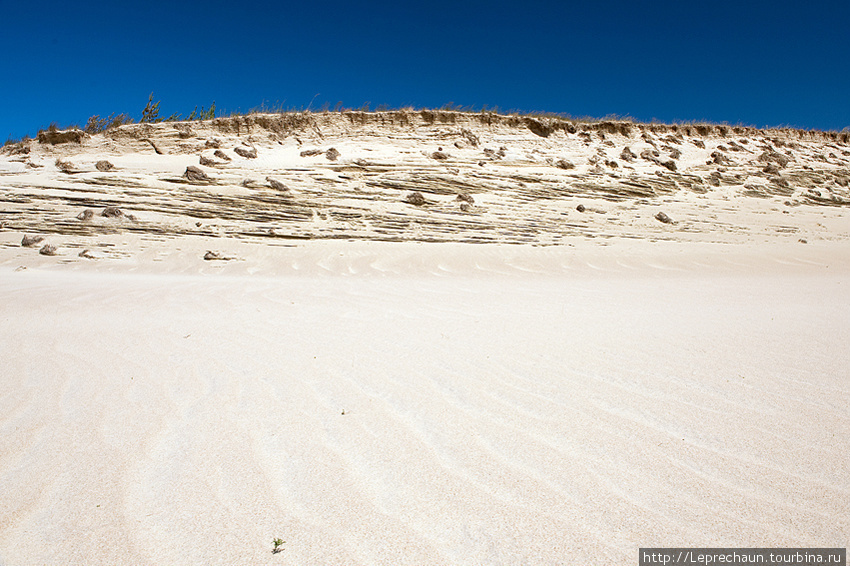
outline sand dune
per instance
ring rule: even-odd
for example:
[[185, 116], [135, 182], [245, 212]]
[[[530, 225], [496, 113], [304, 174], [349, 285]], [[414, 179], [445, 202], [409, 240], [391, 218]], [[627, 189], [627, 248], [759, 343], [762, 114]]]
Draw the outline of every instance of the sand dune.
[[[846, 141], [778, 132], [674, 132], [586, 130], [569, 131], [555, 123], [497, 123], [379, 123], [366, 118], [319, 117], [284, 130], [269, 122], [233, 133], [233, 122], [193, 124], [191, 138], [170, 124], [132, 127], [75, 144], [33, 144], [29, 153], [0, 156], [3, 226], [0, 236], [0, 564], [633, 564], [640, 546], [848, 546], [850, 495], [850, 323], [850, 248], [846, 201]], [[705, 161], [731, 138], [751, 156], [720, 175], [729, 180], [759, 168], [757, 144], [797, 143], [780, 177], [822, 180], [816, 198], [804, 182], [791, 181], [785, 195], [756, 180], [712, 187]], [[630, 194], [624, 178], [598, 172], [589, 161], [605, 140], [640, 154], [643, 136], [683, 136], [676, 172], [647, 158], [626, 175], [635, 183], [658, 178], [649, 195]], [[215, 182], [201, 185], [180, 176], [199, 156], [185, 149], [215, 136], [233, 161], [203, 169]], [[40, 235], [58, 248], [54, 257], [20, 245], [24, 235]], [[231, 153], [243, 140], [258, 151], [256, 160]], [[337, 161], [299, 151], [338, 148]], [[508, 147], [505, 157], [488, 158], [481, 147]], [[54, 163], [58, 156], [82, 172], [64, 174]], [[683, 185], [688, 175], [703, 179], [703, 193]], [[458, 191], [474, 196], [471, 210], [461, 211]], [[405, 202], [412, 191], [424, 193], [424, 207]], [[575, 170], [544, 164], [556, 158], [573, 161]], [[115, 164], [115, 172], [94, 172], [100, 159]], [[101, 216], [106, 206], [118, 206], [124, 216]], [[444, 161], [427, 155], [441, 148], [452, 156]], [[270, 187], [267, 176], [287, 185], [284, 191]], [[75, 219], [87, 207], [95, 212], [89, 220]], [[279, 554], [271, 551], [276, 537], [285, 541]], [[226, 259], [203, 260], [209, 249]], [[666, 211], [675, 225], [653, 218]]]
[[[225, 118], [195, 124], [136, 124], [88, 137], [80, 144], [29, 143], [6, 147], [7, 158], [0, 161], [0, 194], [7, 229], [61, 234], [59, 245], [76, 246], [92, 235], [130, 232], [160, 239], [176, 235], [254, 239], [267, 243], [306, 239], [346, 239], [491, 243], [569, 244], [574, 240], [624, 238], [731, 243], [771, 240], [847, 239], [849, 232], [843, 213], [850, 201], [850, 147], [844, 134], [717, 127], [645, 125], [624, 123], [572, 124], [557, 121], [524, 123], [487, 115], [424, 113], [327, 114]], [[106, 207], [118, 207], [132, 217], [102, 217]], [[674, 221], [667, 225], [654, 218], [661, 211]], [[185, 177], [187, 167], [193, 167], [204, 177]], [[413, 193], [422, 195], [422, 205], [409, 204]], [[93, 217], [81, 222], [77, 217], [89, 208]], [[101, 172], [96, 165], [105, 161], [114, 167]]]

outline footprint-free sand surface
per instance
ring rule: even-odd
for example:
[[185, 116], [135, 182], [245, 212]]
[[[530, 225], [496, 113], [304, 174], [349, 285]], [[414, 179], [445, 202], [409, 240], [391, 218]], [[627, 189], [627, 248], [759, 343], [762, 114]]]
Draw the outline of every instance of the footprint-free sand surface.
[[[846, 299], [850, 265], [844, 248], [810, 247], [692, 251], [693, 245], [632, 245], [627, 255], [609, 247], [587, 250], [444, 245], [316, 243], [269, 252], [259, 273], [245, 274], [250, 265], [196, 263], [190, 274], [181, 260], [108, 269], [0, 268], [2, 375], [0, 391], [0, 564], [631, 564], [641, 546], [847, 546], [850, 533], [850, 381], [850, 303]], [[282, 552], [271, 554], [274, 537], [285, 541]]]

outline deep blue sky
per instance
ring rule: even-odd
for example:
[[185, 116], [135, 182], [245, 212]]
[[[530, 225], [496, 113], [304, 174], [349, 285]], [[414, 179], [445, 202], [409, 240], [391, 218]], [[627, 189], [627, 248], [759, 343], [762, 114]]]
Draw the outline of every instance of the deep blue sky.
[[784, 1], [609, 0], [496, 2], [431, 0], [427, 2], [323, 0], [316, 2], [210, 0], [202, 2], [148, 0], [144, 3], [0, 0], [0, 78], [0, 136], [19, 137], [51, 124], [84, 123], [90, 115], [124, 112], [138, 119], [150, 93], [161, 102], [161, 116], [216, 102], [219, 111], [250, 110], [262, 105], [320, 109], [323, 104], [404, 106], [483, 105], [508, 110], [563, 112], [575, 116], [629, 115], [640, 120], [682, 121], [691, 120], [840, 130], [850, 125], [850, 0]]

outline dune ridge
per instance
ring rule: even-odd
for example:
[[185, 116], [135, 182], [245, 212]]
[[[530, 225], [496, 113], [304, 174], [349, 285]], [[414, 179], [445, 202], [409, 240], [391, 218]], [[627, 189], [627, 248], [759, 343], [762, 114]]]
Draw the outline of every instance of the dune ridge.
[[[439, 111], [260, 115], [187, 123], [133, 124], [67, 143], [30, 142], [6, 148], [0, 160], [0, 194], [4, 231], [54, 233], [61, 249], [94, 235], [129, 232], [159, 239], [182, 235], [258, 240], [346, 239], [486, 243], [565, 244], [589, 238], [618, 238], [731, 243], [756, 240], [845, 239], [848, 233], [842, 212], [850, 202], [850, 146], [844, 134], [787, 130], [761, 130], [723, 126], [633, 124], [628, 122], [574, 123], [553, 119]], [[117, 207], [123, 216], [102, 216]]]

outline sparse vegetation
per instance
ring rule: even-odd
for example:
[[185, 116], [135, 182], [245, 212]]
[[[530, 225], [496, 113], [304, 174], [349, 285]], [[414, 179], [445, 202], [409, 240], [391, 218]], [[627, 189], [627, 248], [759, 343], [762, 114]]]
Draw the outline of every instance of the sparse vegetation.
[[216, 109], [214, 101], [208, 110], [201, 106], [200, 112], [196, 106], [186, 120], [182, 120], [182, 115], [174, 113], [165, 118], [159, 118], [159, 109], [161, 101], [154, 102], [153, 97], [153, 93], [151, 93], [142, 114], [141, 123], [151, 123], [206, 120], [215, 118]]
[[[428, 124], [437, 123], [452, 124], [462, 120], [461, 114], [486, 123], [524, 124], [536, 134], [545, 137], [559, 130], [571, 134], [585, 132], [589, 129], [610, 134], [630, 135], [635, 128], [644, 133], [662, 134], [672, 132], [679, 136], [701, 137], [709, 135], [742, 135], [759, 128], [738, 124], [716, 123], [705, 120], [683, 121], [667, 124], [658, 121], [640, 122], [631, 116], [611, 114], [598, 118], [587, 116], [573, 116], [567, 113], [517, 110], [501, 111], [498, 106], [460, 105], [450, 102], [438, 108], [394, 107], [381, 103], [373, 111], [371, 103], [366, 102], [358, 108], [345, 107], [341, 100], [333, 106], [332, 112], [344, 114], [355, 123], [365, 123], [370, 113], [391, 114], [390, 119], [409, 124], [416, 114]], [[254, 116], [267, 122], [271, 120], [286, 129], [299, 123], [312, 120], [315, 114], [330, 112], [330, 103], [325, 101], [320, 110], [311, 110], [313, 100], [306, 108], [288, 107], [278, 104], [272, 107], [265, 103], [246, 112], [239, 111], [219, 112], [214, 101], [209, 108], [197, 105], [185, 118], [176, 112], [167, 117], [160, 117], [160, 101], [155, 101], [152, 92], [141, 114], [140, 123], [187, 122]], [[39, 133], [39, 143], [51, 143], [80, 142], [84, 136], [102, 133], [135, 121], [132, 117], [124, 113], [114, 113], [104, 117], [92, 115], [84, 127], [70, 126], [63, 129], [55, 122]], [[824, 135], [842, 143], [850, 143], [850, 127], [840, 131], [802, 130], [784, 126], [769, 129], [791, 131], [800, 137], [812, 133]], [[2, 146], [8, 153], [10, 145], [17, 149], [28, 138], [16, 139], [10, 136]], [[476, 146], [475, 140], [466, 138], [471, 145]], [[701, 142], [697, 139], [692, 141], [698, 146]]]
[[114, 113], [102, 119], [99, 115], [90, 116], [83, 131], [93, 135], [108, 130], [113, 129], [125, 124], [129, 124], [133, 123], [133, 119], [129, 116], [125, 114], [114, 114]]
[[272, 542], [273, 544], [273, 548], [272, 553], [275, 554], [281, 552], [282, 549], [280, 547], [286, 542], [279, 538], [275, 538]]
[[216, 106], [214, 100], [211, 106], [207, 111], [202, 105], [199, 112], [197, 105], [189, 116], [188, 115], [187, 121], [198, 121], [214, 119], [215, 118]]
[[159, 115], [159, 110], [160, 102], [158, 101], [154, 103], [153, 100], [153, 93], [151, 93], [147, 104], [143, 110], [141, 121], [143, 123], [151, 123], [160, 122]]
[[27, 154], [30, 152], [30, 139], [28, 135], [21, 138], [14, 138], [10, 135], [2, 147], [2, 152], [10, 155]]

